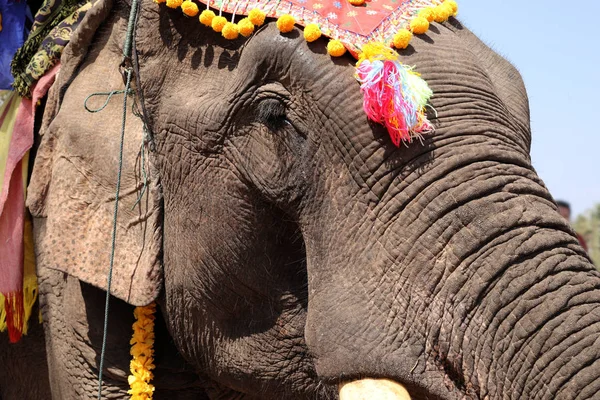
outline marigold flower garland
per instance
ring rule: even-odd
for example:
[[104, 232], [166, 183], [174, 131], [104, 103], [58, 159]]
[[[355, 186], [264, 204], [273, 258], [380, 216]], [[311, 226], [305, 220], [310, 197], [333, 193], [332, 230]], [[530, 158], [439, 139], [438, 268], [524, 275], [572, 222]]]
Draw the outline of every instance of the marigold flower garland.
[[133, 325], [133, 336], [129, 343], [132, 345], [130, 352], [132, 359], [130, 363], [130, 370], [131, 374], [128, 379], [130, 387], [129, 393], [132, 400], [143, 400], [152, 399], [154, 387], [150, 382], [153, 377], [152, 371], [155, 367], [153, 358], [154, 352], [153, 347], [155, 335], [154, 332], [154, 325], [156, 305], [154, 302], [149, 305], [142, 307], [135, 307], [134, 314], [136, 320]]

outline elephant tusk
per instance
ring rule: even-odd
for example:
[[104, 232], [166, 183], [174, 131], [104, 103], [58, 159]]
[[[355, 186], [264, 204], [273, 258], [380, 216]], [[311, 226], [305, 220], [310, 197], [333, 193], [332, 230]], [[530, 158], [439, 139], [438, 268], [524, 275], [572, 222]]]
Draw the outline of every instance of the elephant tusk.
[[339, 400], [410, 400], [410, 395], [403, 385], [393, 381], [385, 379], [363, 379], [341, 384], [339, 388]]

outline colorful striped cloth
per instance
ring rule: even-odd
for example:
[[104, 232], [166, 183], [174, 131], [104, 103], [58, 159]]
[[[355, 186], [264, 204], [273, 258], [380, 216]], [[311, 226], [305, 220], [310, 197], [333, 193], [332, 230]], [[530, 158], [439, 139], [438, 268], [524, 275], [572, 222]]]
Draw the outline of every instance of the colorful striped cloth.
[[29, 155], [29, 151], [33, 143], [36, 106], [39, 100], [46, 95], [60, 66], [56, 65], [33, 86], [32, 99], [22, 98], [16, 92], [0, 91], [0, 255], [0, 327], [0, 331], [8, 329], [10, 342], [17, 342], [22, 334], [27, 332], [27, 322], [37, 295], [37, 286], [31, 225], [25, 206]]

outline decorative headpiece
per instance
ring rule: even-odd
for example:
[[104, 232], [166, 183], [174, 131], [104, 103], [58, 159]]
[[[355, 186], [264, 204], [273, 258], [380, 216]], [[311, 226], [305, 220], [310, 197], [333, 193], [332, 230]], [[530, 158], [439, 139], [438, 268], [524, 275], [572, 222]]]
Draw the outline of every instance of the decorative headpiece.
[[[304, 39], [311, 43], [323, 35], [330, 38], [327, 47], [328, 53], [334, 57], [342, 56], [347, 50], [358, 60], [356, 64], [356, 78], [361, 84], [361, 90], [364, 96], [364, 109], [369, 119], [382, 124], [386, 127], [394, 144], [398, 147], [402, 141], [411, 142], [414, 137], [433, 131], [433, 127], [426, 117], [426, 108], [432, 92], [425, 81], [410, 67], [400, 62], [398, 53], [394, 49], [406, 49], [414, 34], [426, 34], [432, 21], [442, 22], [457, 14], [458, 7], [455, 0], [388, 0], [352, 0], [244, 0], [199, 0], [205, 8], [202, 12], [196, 0], [154, 0], [171, 8], [180, 8], [184, 14], [190, 17], [199, 17], [199, 21], [227, 39], [237, 39], [240, 35], [247, 37], [253, 33], [256, 26], [262, 25], [267, 17], [277, 18], [277, 27], [283, 33], [291, 32], [296, 24], [304, 27]], [[231, 14], [231, 21], [224, 18], [223, 13]], [[244, 17], [235, 22], [238, 14]]]

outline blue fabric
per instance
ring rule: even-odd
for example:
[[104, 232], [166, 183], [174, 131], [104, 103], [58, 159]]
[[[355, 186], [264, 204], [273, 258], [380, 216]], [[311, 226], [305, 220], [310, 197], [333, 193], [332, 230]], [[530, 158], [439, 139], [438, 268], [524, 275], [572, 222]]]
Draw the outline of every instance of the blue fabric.
[[10, 90], [13, 81], [10, 64], [13, 57], [18, 48], [22, 46], [28, 34], [26, 26], [26, 19], [28, 12], [28, 7], [25, 0], [0, 0], [0, 13], [2, 17], [2, 29], [0, 32], [0, 90]]

